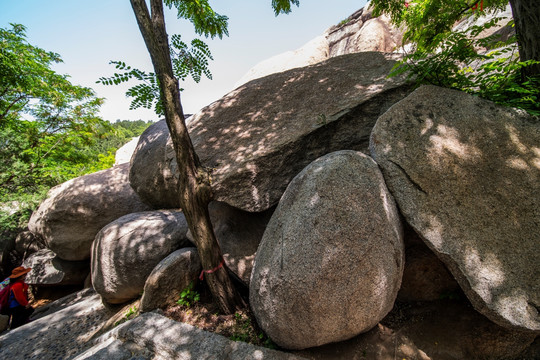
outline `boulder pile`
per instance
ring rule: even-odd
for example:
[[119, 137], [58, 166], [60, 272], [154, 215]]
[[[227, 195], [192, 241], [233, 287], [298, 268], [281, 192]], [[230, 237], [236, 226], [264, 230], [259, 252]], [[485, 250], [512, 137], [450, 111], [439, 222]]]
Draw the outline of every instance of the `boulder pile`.
[[[426, 85], [415, 90], [404, 78], [386, 78], [400, 55], [374, 51], [393, 51], [401, 35], [383, 18], [373, 19], [368, 11], [362, 10], [309, 45], [318, 56], [305, 56], [307, 63], [246, 82], [190, 118], [187, 126], [202, 164], [211, 170], [215, 199], [209, 211], [228, 268], [249, 287], [249, 302], [260, 326], [280, 348], [299, 350], [344, 341], [382, 328], [381, 322], [397, 302], [423, 302], [428, 310], [430, 302], [463, 294], [476, 312], [459, 317], [462, 328], [479, 317], [485, 331], [505, 338], [499, 354], [488, 351], [473, 353], [480, 346], [467, 346], [466, 358], [516, 358], [540, 333], [540, 196], [540, 122], [526, 113], [452, 90]], [[43, 239], [47, 249], [34, 254], [33, 268], [42, 269], [35, 283], [60, 284], [82, 269], [65, 263], [91, 262], [91, 284], [107, 303], [121, 303], [136, 298], [144, 291], [142, 302], [145, 312], [177, 301], [172, 295], [196, 279], [201, 265], [178, 201], [178, 170], [166, 124], [161, 121], [148, 128], [140, 138], [130, 163], [70, 181], [54, 189], [29, 221], [30, 235]]]

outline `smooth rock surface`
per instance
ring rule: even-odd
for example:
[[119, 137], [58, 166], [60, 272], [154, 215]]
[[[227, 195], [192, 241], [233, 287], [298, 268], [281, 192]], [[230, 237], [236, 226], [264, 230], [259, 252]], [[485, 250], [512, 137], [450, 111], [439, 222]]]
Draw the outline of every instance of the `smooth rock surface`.
[[100, 359], [104, 356], [115, 356], [112, 358], [126, 360], [135, 358], [140, 359], [167, 360], [172, 359], [184, 360], [205, 359], [254, 360], [302, 360], [302, 357], [241, 342], [232, 341], [220, 335], [203, 331], [188, 324], [177, 322], [155, 313], [145, 313], [132, 320], [121, 325], [97, 340], [96, 346], [79, 355], [75, 360]]
[[166, 154], [166, 145], [169, 134], [168, 128], [165, 120], [160, 120], [146, 129], [140, 137], [130, 162], [129, 179], [131, 186], [140, 197], [143, 202], [148, 204], [155, 209], [170, 209], [179, 207], [179, 201], [177, 188], [178, 184], [178, 178], [170, 170], [172, 165], [170, 161], [176, 161], [175, 158], [171, 159], [167, 159]]
[[43, 238], [48, 248], [58, 255], [62, 259], [72, 261], [84, 260], [89, 258], [91, 245], [97, 233], [107, 224], [126, 214], [148, 210], [148, 206], [144, 205], [130, 186], [128, 179], [128, 164], [122, 165], [70, 180], [53, 188], [49, 191], [48, 198], [41, 203], [39, 207], [32, 215], [29, 222], [29, 230]]
[[498, 106], [491, 102], [461, 92], [430, 86], [423, 86], [381, 116], [373, 130], [370, 146], [372, 155], [382, 169], [386, 182], [406, 220], [446, 265], [477, 310], [499, 325], [520, 330], [540, 332], [540, 251], [540, 145], [540, 124], [524, 112]]
[[120, 218], [103, 228], [97, 235], [92, 250], [92, 261], [91, 270], [93, 287], [103, 298], [106, 302], [114, 304], [122, 303], [139, 296], [143, 289], [147, 278], [158, 263], [174, 251], [190, 244], [186, 237], [188, 227], [183, 212], [163, 210], [161, 211], [150, 211], [130, 214]]
[[90, 271], [90, 264], [89, 260], [73, 261], [62, 260], [50, 250], [46, 249], [42, 249], [32, 254], [23, 262], [22, 266], [33, 269], [27, 274], [26, 283], [39, 286], [46, 285], [82, 285]]
[[196, 247], [190, 247], [177, 250], [173, 252], [160, 262], [152, 271], [148, 277], [144, 286], [143, 294], [141, 298], [140, 311], [145, 312], [175, 304], [178, 299], [181, 292], [192, 282], [198, 281], [198, 277], [202, 268]]
[[[387, 108], [410, 93], [410, 88], [402, 78], [385, 78], [398, 57], [375, 52], [367, 52], [340, 56], [312, 66], [290, 70], [252, 81], [231, 92], [191, 117], [187, 124], [193, 144], [203, 165], [212, 170], [212, 183], [215, 194], [215, 200], [225, 202], [236, 208], [252, 212], [261, 212], [277, 204], [287, 185], [294, 176], [313, 160], [330, 152], [344, 149], [367, 150], [369, 135], [376, 120]], [[139, 156], [135, 154], [132, 163], [132, 175], [134, 167], [143, 169], [135, 172], [144, 177], [151, 177], [152, 181], [130, 177], [132, 185], [145, 201], [152, 201], [153, 205], [163, 204], [162, 197], [174, 200], [178, 199], [173, 175], [177, 172], [172, 143], [169, 139], [167, 146], [167, 158], [158, 162], [144, 161], [145, 166], [135, 164]], [[156, 184], [169, 182], [167, 190]], [[166, 166], [173, 167], [165, 171]]]
[[401, 224], [395, 203], [387, 189], [377, 165], [369, 156], [353, 151], [339, 151], [317, 159], [292, 180], [283, 196], [268, 225], [256, 255], [250, 286], [250, 304], [259, 325], [276, 344], [287, 349], [302, 349], [351, 338], [374, 327], [391, 310], [400, 286], [404, 263], [404, 249]]

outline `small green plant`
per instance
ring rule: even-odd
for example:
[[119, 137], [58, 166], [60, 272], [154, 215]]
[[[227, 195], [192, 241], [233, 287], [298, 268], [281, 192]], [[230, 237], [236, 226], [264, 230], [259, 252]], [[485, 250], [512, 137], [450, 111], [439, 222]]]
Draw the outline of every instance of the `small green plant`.
[[235, 341], [240, 341], [257, 345], [266, 347], [271, 349], [275, 349], [278, 347], [261, 331], [260, 331], [252, 321], [252, 319], [245, 313], [241, 312], [234, 313], [235, 326], [234, 324], [233, 334], [228, 339]]
[[132, 319], [133, 315], [136, 315], [138, 311], [138, 309], [136, 306], [132, 306], [125, 312], [122, 318], [114, 323], [114, 325], [115, 327], [131, 319]]
[[193, 281], [180, 293], [180, 297], [179, 299], [176, 303], [183, 306], [188, 307], [188, 308], [192, 306], [200, 300], [200, 293], [193, 289], [195, 285]]
[[137, 312], [137, 308], [138, 307], [134, 306], [130, 308], [129, 308], [125, 314], [124, 315], [125, 318], [128, 319], [134, 314]]
[[338, 26], [342, 26], [347, 24], [353, 20], [351, 18], [347, 18], [345, 19], [344, 19], [338, 23]]

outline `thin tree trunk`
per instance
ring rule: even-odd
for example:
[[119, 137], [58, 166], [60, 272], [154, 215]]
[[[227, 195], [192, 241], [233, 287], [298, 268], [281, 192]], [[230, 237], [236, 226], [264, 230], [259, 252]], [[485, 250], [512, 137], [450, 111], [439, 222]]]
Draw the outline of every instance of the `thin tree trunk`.
[[[533, 60], [540, 61], [540, 4], [538, 0], [510, 0], [515, 26], [519, 50], [520, 61]], [[523, 69], [523, 76], [540, 76], [540, 64], [536, 64]]]
[[130, 0], [141, 32], [152, 60], [153, 65], [159, 81], [162, 102], [165, 110], [165, 116], [174, 146], [180, 177], [179, 185], [181, 206], [196, 244], [203, 268], [209, 270], [219, 268], [215, 271], [204, 275], [215, 300], [223, 312], [228, 314], [245, 305], [233, 285], [225, 268], [220, 266], [223, 260], [220, 248], [214, 233], [208, 211], [208, 204], [212, 198], [212, 193], [208, 173], [201, 165], [188, 133], [182, 108], [178, 81], [173, 74], [168, 41], [163, 13], [163, 5], [162, 0], [151, 0], [151, 15], [144, 0]]

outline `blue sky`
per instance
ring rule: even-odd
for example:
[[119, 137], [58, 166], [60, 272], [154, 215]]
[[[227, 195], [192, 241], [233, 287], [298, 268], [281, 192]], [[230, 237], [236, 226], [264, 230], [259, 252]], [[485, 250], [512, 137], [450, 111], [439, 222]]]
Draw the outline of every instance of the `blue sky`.
[[[0, 27], [5, 28], [11, 23], [20, 23], [27, 27], [28, 41], [34, 45], [60, 54], [64, 62], [53, 67], [57, 72], [70, 75], [73, 83], [93, 88], [99, 96], [107, 99], [100, 113], [105, 120], [128, 119], [156, 120], [156, 115], [150, 110], [129, 110], [129, 101], [124, 94], [127, 86], [104, 86], [95, 83], [99, 77], [112, 75], [114, 67], [108, 64], [110, 60], [121, 60], [142, 70], [152, 71], [150, 60], [138, 29], [128, 0], [95, 0], [91, 1], [71, 0], [0, 0]], [[365, 5], [366, 0], [302, 0], [298, 8], [294, 7], [293, 12], [287, 15], [274, 16], [270, 0], [210, 0], [210, 4], [218, 13], [229, 16], [229, 38], [205, 40], [210, 47], [215, 60], [210, 64], [213, 80], [204, 79], [198, 84], [188, 81], [183, 84], [182, 102], [186, 113], [192, 113], [218, 99], [232, 89], [233, 85], [253, 66], [259, 62], [286, 51], [295, 50]], [[185, 42], [191, 41], [195, 36], [190, 22], [176, 19], [174, 11], [167, 13], [167, 29], [169, 34], [180, 34]]]

